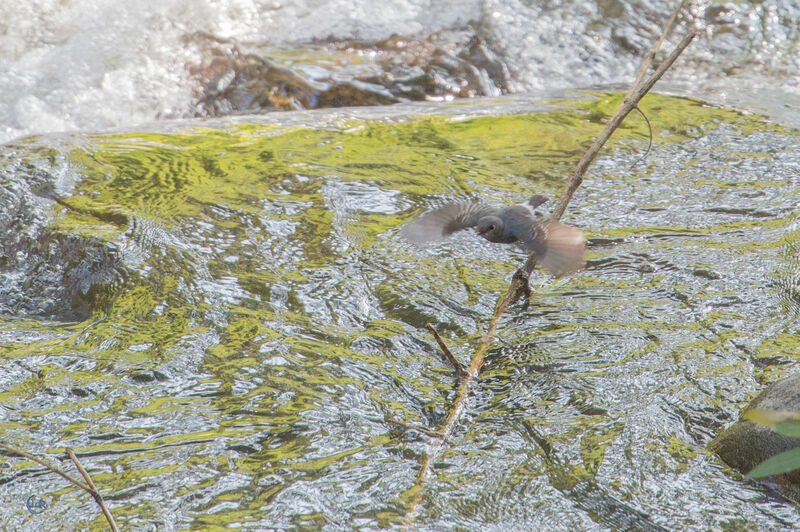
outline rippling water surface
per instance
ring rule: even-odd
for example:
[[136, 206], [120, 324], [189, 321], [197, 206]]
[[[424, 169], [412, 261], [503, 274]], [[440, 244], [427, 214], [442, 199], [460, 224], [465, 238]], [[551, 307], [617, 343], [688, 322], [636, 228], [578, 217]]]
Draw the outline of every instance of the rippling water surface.
[[[433, 322], [462, 362], [468, 360], [523, 254], [466, 234], [424, 250], [401, 241], [397, 228], [427, 208], [461, 196], [513, 203], [535, 192], [555, 198], [570, 167], [603, 126], [599, 119], [621, 96], [594, 92], [532, 106], [510, 98], [472, 104], [400, 106], [390, 110], [332, 111], [177, 128], [163, 133], [129, 133], [20, 141], [2, 148], [5, 249], [0, 328], [4, 374], [0, 379], [2, 441], [55, 457], [68, 445], [80, 455], [124, 529], [301, 528], [382, 528], [401, 523], [423, 454], [432, 442], [424, 434], [400, 430], [389, 418], [434, 429], [442, 422], [454, 392], [454, 376], [424, 325]], [[632, 116], [578, 191], [564, 220], [583, 228], [589, 239], [586, 270], [559, 281], [537, 273], [531, 303], [508, 312], [457, 431], [433, 469], [417, 524], [423, 529], [509, 530], [795, 528], [800, 522], [795, 506], [727, 468], [704, 447], [717, 432], [732, 423], [760, 384], [785, 376], [796, 360], [798, 133], [762, 119], [676, 97], [650, 96], [644, 108], [655, 128], [655, 147], [644, 163], [631, 167], [646, 145], [646, 129]], [[1, 471], [2, 519], [11, 529], [104, 528], [105, 523], [90, 498], [29, 461], [7, 457]], [[31, 493], [46, 498], [47, 512], [31, 516], [23, 504]]]

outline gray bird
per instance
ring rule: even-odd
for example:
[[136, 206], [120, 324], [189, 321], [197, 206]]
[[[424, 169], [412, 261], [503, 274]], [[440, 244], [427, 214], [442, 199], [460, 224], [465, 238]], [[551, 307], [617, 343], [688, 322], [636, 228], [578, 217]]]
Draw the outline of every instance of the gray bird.
[[473, 227], [483, 238], [496, 243], [515, 243], [525, 250], [534, 252], [538, 263], [558, 277], [577, 271], [582, 267], [585, 242], [582, 232], [578, 228], [553, 221], [543, 221], [536, 218], [533, 209], [547, 200], [541, 196], [532, 196], [528, 202], [509, 206], [489, 206], [474, 202], [464, 202], [452, 203], [423, 214], [404, 226], [400, 232], [406, 239], [417, 244], [444, 240], [456, 232]]

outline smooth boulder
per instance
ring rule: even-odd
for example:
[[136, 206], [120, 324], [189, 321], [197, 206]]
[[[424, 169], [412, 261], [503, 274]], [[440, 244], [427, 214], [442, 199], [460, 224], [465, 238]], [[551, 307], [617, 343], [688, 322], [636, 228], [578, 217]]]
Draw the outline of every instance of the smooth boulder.
[[[746, 474], [763, 461], [782, 452], [800, 446], [800, 439], [786, 437], [777, 433], [773, 426], [758, 424], [743, 418], [746, 412], [755, 408], [781, 411], [800, 412], [800, 372], [790, 377], [771, 385], [755, 398], [742, 413], [739, 420], [731, 427], [720, 434], [711, 442], [710, 447], [726, 464]], [[800, 469], [770, 477], [787, 497], [800, 502]]]

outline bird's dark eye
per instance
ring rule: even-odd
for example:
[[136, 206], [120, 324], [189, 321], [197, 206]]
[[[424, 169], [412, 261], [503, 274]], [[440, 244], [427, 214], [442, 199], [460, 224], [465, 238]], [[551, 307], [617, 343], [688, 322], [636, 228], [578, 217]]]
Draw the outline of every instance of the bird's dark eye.
[[495, 226], [496, 225], [492, 224], [489, 227], [490, 232], [495, 230]]

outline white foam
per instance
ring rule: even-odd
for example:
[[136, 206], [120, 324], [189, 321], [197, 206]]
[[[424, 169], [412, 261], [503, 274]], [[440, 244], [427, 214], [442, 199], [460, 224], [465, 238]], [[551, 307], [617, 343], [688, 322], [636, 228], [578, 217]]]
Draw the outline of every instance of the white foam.
[[[475, 22], [505, 56], [514, 77], [510, 86], [514, 92], [629, 82], [642, 54], [656, 33], [671, 3], [664, 0], [643, 6], [628, 0], [612, 5], [589, 0], [551, 4], [526, 0], [395, 0], [386, 3], [373, 0], [140, 0], [134, 3], [115, 0], [7, 0], [0, 2], [0, 143], [19, 136], [48, 132], [133, 127], [160, 118], [192, 116], [195, 91], [186, 66], [200, 64], [201, 51], [190, 36], [199, 31], [219, 38], [278, 45], [332, 37], [342, 39], [383, 39], [393, 34], [418, 35]], [[707, 88], [734, 87], [736, 93], [763, 94], [764, 89], [777, 86], [796, 94], [800, 93], [796, 72], [800, 62], [792, 38], [800, 10], [792, 0], [780, 0], [771, 8], [742, 3], [708, 11], [706, 2], [696, 9], [698, 28], [706, 24], [704, 39], [697, 39], [667, 76], [672, 81], [686, 82], [693, 94], [707, 94], [715, 101], [728, 101]], [[770, 10], [770, 25], [765, 28], [749, 23], [763, 15]], [[798, 112], [779, 105], [784, 96], [774, 97], [781, 114]], [[738, 77], [727, 78], [732, 67]]]
[[478, 0], [468, 2], [415, 0], [386, 3], [369, 0], [302, 1], [258, 0], [141, 0], [133, 3], [114, 0], [27, 0], [0, 3], [0, 142], [30, 134], [82, 129], [93, 131], [111, 127], [132, 126], [159, 118], [190, 116], [194, 92], [185, 65], [199, 62], [198, 51], [184, 38], [196, 32], [243, 41], [285, 43], [334, 36], [344, 38], [382, 38], [395, 33], [413, 34], [464, 23], [479, 14]]

